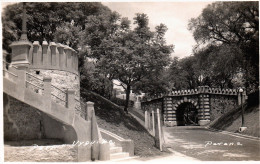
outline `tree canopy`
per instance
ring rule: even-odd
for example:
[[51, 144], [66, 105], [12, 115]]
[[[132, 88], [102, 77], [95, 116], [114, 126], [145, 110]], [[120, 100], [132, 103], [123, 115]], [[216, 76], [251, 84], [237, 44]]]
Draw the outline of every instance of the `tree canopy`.
[[[78, 32], [84, 31], [86, 27], [89, 23], [89, 17], [93, 15], [109, 15], [111, 12], [111, 10], [100, 3], [94, 2], [82, 3], [84, 2], [68, 2], [64, 3], [50, 2], [27, 2], [25, 6], [27, 15], [27, 22], [28, 38], [31, 42], [35, 41], [39, 41], [41, 42], [45, 40], [49, 42], [52, 41], [58, 41], [68, 45], [77, 50], [79, 42], [79, 36], [82, 36]], [[4, 10], [2, 17], [3, 27], [3, 48], [9, 52], [10, 52], [9, 44], [13, 41], [18, 40], [21, 33], [22, 25], [22, 3], [17, 3], [12, 5], [8, 5]]]
[[[249, 90], [256, 89], [259, 83], [258, 80], [259, 76], [258, 71], [259, 67], [258, 63], [259, 59], [259, 13], [258, 2], [249, 1], [247, 2], [216, 2], [209, 5], [205, 8], [200, 16], [196, 18], [192, 18], [189, 23], [189, 28], [193, 33], [193, 35], [198, 44], [194, 54], [205, 53], [203, 52], [210, 51], [207, 55], [211, 55], [212, 56], [207, 58], [212, 60], [210, 63], [217, 67], [213, 71], [218, 79], [223, 80], [229, 79], [234, 76], [234, 72], [238, 72], [243, 73], [245, 81], [245, 85]], [[204, 51], [200, 50], [204, 46]], [[219, 64], [215, 63], [219, 61]]]
[[[126, 100], [125, 111], [127, 111], [130, 91], [135, 86], [148, 75], [151, 75], [164, 69], [169, 63], [169, 55], [173, 50], [173, 46], [167, 45], [162, 41], [167, 28], [162, 23], [160, 26], [156, 27], [157, 31], [153, 32], [149, 29], [148, 24], [149, 18], [144, 14], [136, 14], [136, 16], [134, 19], [134, 23], [136, 26], [134, 30], [130, 30], [130, 22], [125, 18], [121, 20], [121, 25], [116, 32], [108, 37], [102, 41], [99, 47], [100, 55], [97, 62], [99, 67], [103, 70], [107, 71], [116, 79], [122, 83], [124, 88], [126, 91]], [[138, 91], [137, 87], [134, 89]]]

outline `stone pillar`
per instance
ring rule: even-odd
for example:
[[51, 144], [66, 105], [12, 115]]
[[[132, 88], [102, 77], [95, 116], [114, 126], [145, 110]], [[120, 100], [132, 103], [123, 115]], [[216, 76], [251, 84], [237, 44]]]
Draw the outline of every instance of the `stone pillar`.
[[155, 117], [154, 110], [152, 110], [152, 133], [154, 137], [155, 135]]
[[76, 54], [74, 49], [72, 52], [72, 65], [71, 66], [74, 73], [75, 70], [75, 58]]
[[60, 56], [57, 46], [58, 48], [58, 44], [56, 44], [56, 68], [59, 69], [60, 69]]
[[[6, 70], [6, 65], [7, 67], [6, 60], [7, 53], [4, 49], [2, 53], [3, 66], [3, 70]], [[3, 71], [3, 73], [4, 73], [4, 72]]]
[[55, 67], [57, 67], [56, 60], [56, 47], [57, 47], [56, 43], [52, 42], [50, 43], [51, 55], [51, 65]]
[[67, 46], [65, 48], [66, 52], [67, 64], [67, 69], [71, 71], [73, 70], [72, 67], [72, 48], [71, 48]]
[[64, 48], [64, 56], [65, 62], [64, 60], [65, 65], [65, 68], [68, 69], [68, 61], [69, 51], [70, 51], [68, 46], [65, 45]]
[[89, 101], [87, 103], [87, 121], [90, 121], [92, 116], [93, 110], [94, 112], [94, 103]]
[[148, 121], [148, 113], [146, 109], [145, 114], [145, 128], [148, 129], [148, 124], [149, 126]]
[[207, 86], [201, 86], [198, 88], [199, 92], [199, 114], [198, 112], [199, 120], [199, 125], [203, 126], [206, 125], [210, 123], [210, 104], [208, 91], [209, 87]]
[[105, 161], [110, 160], [110, 146], [108, 142], [104, 143], [101, 143], [99, 146], [100, 151], [99, 154], [99, 160], [101, 161]]
[[47, 41], [43, 41], [42, 46], [42, 55], [43, 59], [42, 63], [45, 68], [47, 68], [48, 64], [48, 45]]
[[65, 69], [65, 62], [64, 64], [65, 60], [64, 47], [64, 45], [60, 44], [58, 44], [59, 58], [60, 62], [59, 60], [59, 65], [60, 69]]
[[45, 102], [46, 110], [49, 110], [50, 112], [51, 108], [51, 82], [52, 78], [50, 77], [44, 77], [43, 80], [44, 86], [43, 84], [44, 89], [43, 87], [44, 91], [43, 89], [44, 94], [43, 94]]
[[32, 58], [32, 62], [31, 64], [35, 67], [37, 67], [41, 65], [42, 63], [42, 48], [39, 43], [39, 41], [34, 41], [33, 44], [33, 51]]
[[13, 42], [10, 46], [12, 49], [12, 62], [11, 60], [12, 65], [14, 65], [18, 67], [21, 65], [22, 66], [26, 65], [27, 67], [29, 64], [29, 59], [28, 61], [29, 55], [29, 50], [32, 45], [32, 43], [28, 41], [19, 41], [17, 42]]
[[76, 58], [75, 67], [76, 71], [78, 71], [78, 56], [76, 54]]
[[75, 91], [70, 89], [68, 89], [67, 92], [67, 103], [66, 107], [72, 110], [76, 109], [75, 108], [75, 96], [74, 95]]
[[157, 125], [158, 129], [157, 127], [158, 131], [159, 143], [159, 148], [161, 152], [162, 150], [163, 139], [162, 134], [161, 119], [160, 110], [157, 108], [156, 114], [157, 116], [156, 120], [157, 118]]
[[[100, 150], [100, 148], [108, 149], [107, 148], [107, 146], [102, 147], [98, 142], [101, 142], [101, 138], [99, 138], [99, 132], [96, 120], [94, 108], [94, 103], [89, 101], [87, 103], [87, 121], [91, 121], [91, 142], [93, 142], [95, 143], [91, 145], [91, 159], [94, 160], [99, 160], [97, 159], [106, 160], [107, 158], [107, 152], [103, 150]], [[100, 153], [102, 156], [101, 155], [99, 159], [99, 157]]]
[[99, 159], [99, 154], [100, 150], [99, 147], [100, 143], [99, 145], [100, 140], [98, 134], [98, 128], [95, 115], [95, 111], [93, 110], [92, 109], [91, 125], [91, 141], [93, 144], [91, 146], [91, 159], [94, 160], [94, 161]]
[[163, 105], [166, 117], [165, 125], [169, 126], [173, 126], [177, 125], [176, 118], [176, 111], [173, 106], [172, 97], [164, 97], [164, 102], [163, 104], [165, 105]]
[[28, 67], [27, 67], [28, 65], [20, 65], [18, 66], [17, 64], [17, 69], [15, 73], [17, 75], [18, 75], [16, 83], [17, 87], [17, 93], [20, 93], [16, 95], [20, 98], [17, 99], [22, 99], [23, 101], [25, 94], [24, 96], [24, 92], [26, 87], [26, 73], [28, 69]]

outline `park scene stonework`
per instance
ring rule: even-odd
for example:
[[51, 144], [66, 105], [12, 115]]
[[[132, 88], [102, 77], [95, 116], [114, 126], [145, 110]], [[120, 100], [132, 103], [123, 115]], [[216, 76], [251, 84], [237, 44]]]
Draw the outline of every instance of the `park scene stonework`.
[[259, 90], [259, 1], [180, 2], [169, 2], [2, 2], [2, 41], [3, 117], [3, 155], [0, 161], [7, 162], [79, 162], [118, 161], [123, 162], [198, 161], [260, 161]]

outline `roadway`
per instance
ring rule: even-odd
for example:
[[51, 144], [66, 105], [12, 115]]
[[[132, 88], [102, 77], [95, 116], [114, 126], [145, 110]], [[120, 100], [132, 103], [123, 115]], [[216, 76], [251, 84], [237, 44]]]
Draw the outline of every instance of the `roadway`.
[[218, 132], [207, 129], [205, 127], [195, 126], [179, 126], [177, 127], [164, 127], [164, 132], [165, 146], [171, 150], [182, 154], [188, 157], [199, 160], [204, 161], [260, 161], [260, 142], [259, 138], [246, 137], [232, 133]]

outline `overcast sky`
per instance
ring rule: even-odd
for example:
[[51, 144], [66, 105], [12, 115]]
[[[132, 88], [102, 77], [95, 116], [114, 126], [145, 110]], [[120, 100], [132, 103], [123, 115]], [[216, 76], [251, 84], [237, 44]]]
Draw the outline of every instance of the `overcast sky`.
[[112, 11], [116, 11], [123, 17], [128, 17], [133, 24], [133, 18], [136, 13], [144, 13], [148, 15], [149, 19], [149, 25], [152, 31], [155, 26], [161, 23], [165, 24], [168, 28], [166, 35], [167, 44], [171, 44], [175, 45], [174, 54], [173, 52], [172, 57], [178, 56], [180, 58], [191, 55], [192, 51], [192, 48], [196, 43], [193, 38], [191, 31], [188, 30], [188, 22], [191, 18], [199, 16], [204, 8], [212, 2], [208, 1], [200, 2], [127, 2], [129, 3], [123, 2], [103, 2], [101, 3], [109, 7]]

